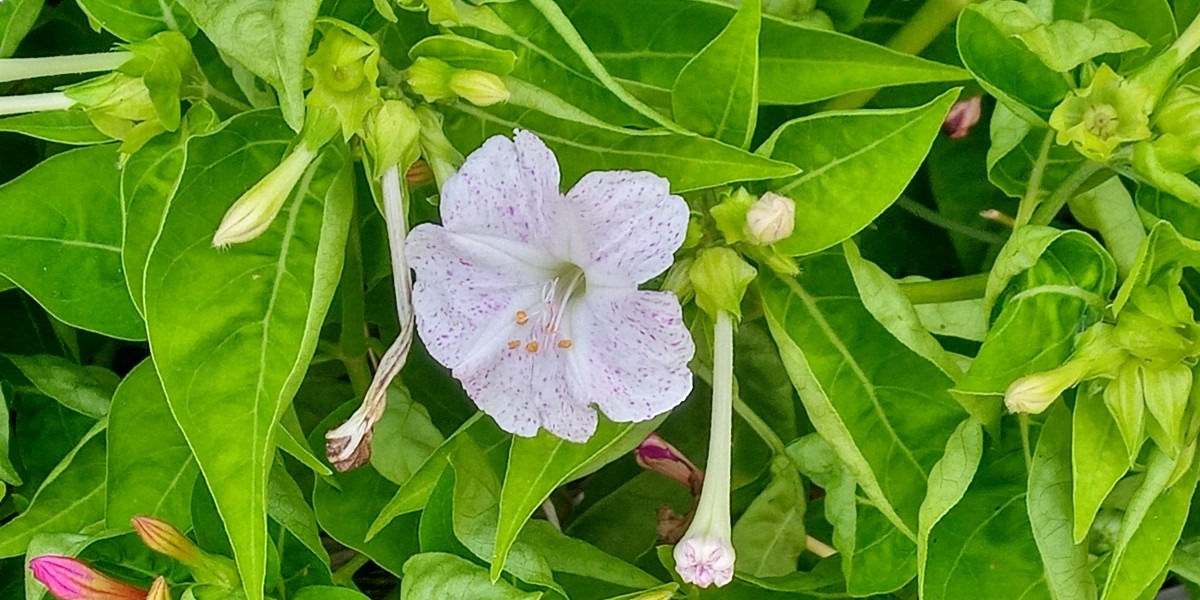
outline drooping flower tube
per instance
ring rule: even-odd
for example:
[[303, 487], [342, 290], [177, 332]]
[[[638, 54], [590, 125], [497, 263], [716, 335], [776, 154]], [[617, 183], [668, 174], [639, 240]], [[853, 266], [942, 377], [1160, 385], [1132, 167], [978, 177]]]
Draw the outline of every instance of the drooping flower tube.
[[35, 579], [42, 583], [53, 595], [61, 600], [144, 600], [147, 595], [146, 591], [113, 579], [96, 571], [81, 561], [71, 557], [52, 555], [43, 555], [32, 559], [28, 565]]
[[558, 162], [543, 142], [531, 133], [518, 131], [512, 141], [499, 135], [486, 141], [443, 186], [441, 197], [442, 225], [423, 224], [411, 231], [406, 248], [417, 277], [413, 298], [418, 330], [431, 356], [452, 370], [474, 402], [508, 432], [532, 437], [540, 427], [561, 438], [579, 442], [588, 439], [598, 425], [595, 406], [617, 422], [645, 421], [678, 405], [692, 389], [692, 377], [687, 365], [695, 349], [684, 324], [678, 299], [672, 293], [638, 290], [638, 286], [667, 269], [684, 238], [689, 218], [687, 203], [669, 192], [669, 181], [648, 172], [612, 171], [586, 174], [566, 195], [560, 193]]

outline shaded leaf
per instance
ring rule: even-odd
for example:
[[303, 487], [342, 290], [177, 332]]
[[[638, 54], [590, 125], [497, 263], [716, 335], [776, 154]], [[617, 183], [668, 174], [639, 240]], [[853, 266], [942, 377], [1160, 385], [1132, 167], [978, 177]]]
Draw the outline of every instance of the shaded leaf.
[[689, 61], [680, 72], [671, 90], [672, 113], [675, 120], [691, 130], [738, 147], [748, 147], [755, 128], [758, 113], [759, 35], [761, 20], [761, 0], [744, 0], [724, 30]]

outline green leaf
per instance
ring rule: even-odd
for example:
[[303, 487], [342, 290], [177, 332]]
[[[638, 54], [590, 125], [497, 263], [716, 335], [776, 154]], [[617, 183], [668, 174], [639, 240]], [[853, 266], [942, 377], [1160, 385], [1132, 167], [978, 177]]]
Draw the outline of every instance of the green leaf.
[[[914, 108], [820, 114], [791, 121], [781, 126], [756, 152], [762, 155], [794, 164], [804, 171], [798, 177], [773, 183], [776, 192], [792, 198], [796, 203], [796, 223], [792, 235], [774, 244], [775, 249], [790, 255], [808, 254], [824, 249], [849, 238], [872, 222], [898, 198], [923, 162], [947, 112], [959, 93], [953, 89], [922, 106]], [[872, 181], [870, 186], [863, 186], [863, 181]]]
[[510, 135], [515, 128], [527, 129], [537, 134], [556, 154], [561, 168], [563, 185], [568, 187], [589, 171], [601, 169], [649, 170], [671, 181], [672, 192], [678, 193], [713, 187], [739, 181], [771, 179], [793, 175], [799, 171], [794, 165], [760, 156], [700, 136], [678, 134], [661, 131], [642, 131], [585, 123], [509, 106], [496, 106], [486, 110], [461, 105], [447, 115], [446, 133], [460, 149], [470, 150], [479, 146], [491, 135]]
[[1140, 247], [1147, 234], [1134, 205], [1132, 197], [1119, 178], [1114, 177], [1088, 191], [1078, 194], [1069, 200], [1071, 214], [1084, 226], [1099, 232], [1116, 264], [1119, 276], [1123, 278], [1128, 275], [1136, 261]]
[[798, 473], [788, 457], [780, 455], [771, 464], [772, 478], [767, 486], [753, 501], [733, 527], [732, 540], [738, 555], [738, 570], [756, 577], [772, 577], [786, 575], [796, 571], [799, 558], [805, 549], [805, 529], [806, 491]]
[[[964, 598], [983, 600], [1011, 600], [1015, 598], [1050, 598], [1036, 544], [1033, 537], [1026, 508], [1026, 467], [1020, 446], [1007, 448], [987, 447], [974, 479], [963, 497], [931, 530], [922, 592], [924, 600], [960, 600]], [[1003, 433], [1010, 441], [1019, 437], [1018, 431], [1010, 428]]]
[[95, 424], [96, 420], [71, 410], [51, 398], [37, 394], [26, 393], [15, 397], [13, 408], [16, 418], [14, 433], [15, 442], [16, 464], [20, 466], [24, 485], [19, 491], [24, 496], [29, 497], [74, 449]]
[[[1077, 390], [1073, 414], [1072, 461], [1073, 517], [1073, 540], [1078, 543], [1085, 541], [1101, 505], [1117, 483], [1128, 472], [1129, 461], [1120, 429], [1104, 402], [1104, 386], [1097, 384], [1086, 384]], [[1142, 402], [1140, 394], [1136, 400]]]
[[1081, 64], [1104, 54], [1117, 54], [1149, 47], [1148, 43], [1135, 33], [1121, 28], [1111, 22], [1091, 15], [1091, 10], [1085, 9], [1077, 20], [1062, 19], [1051, 22], [1042, 22], [1032, 8], [1022, 3], [1011, 0], [1003, 0], [983, 5], [980, 10], [1007, 35], [1017, 38], [1047, 66], [1054, 71], [1065, 72], [1073, 69]]
[[1066, 95], [1070, 89], [1061, 74], [1047, 67], [1038, 56], [1008, 34], [1013, 22], [1012, 0], [993, 0], [981, 4], [968, 6], [960, 15], [957, 27], [957, 44], [963, 63], [985, 89], [1026, 120], [1045, 122], [1051, 112]]
[[79, 5], [87, 15], [93, 24], [98, 24], [121, 39], [130, 42], [144, 40], [159, 32], [168, 31], [180, 31], [189, 35], [196, 29], [190, 17], [181, 5], [186, 3], [180, 0], [78, 0]]
[[1029, 474], [1027, 508], [1033, 534], [1043, 562], [1047, 585], [1056, 600], [1094, 600], [1097, 594], [1096, 585], [1089, 568], [1088, 546], [1075, 542], [1072, 534], [1073, 506], [1071, 494], [1072, 478], [1072, 415], [1063, 403], [1057, 403], [1048, 410], [1048, 416], [1040, 431]]
[[96, 425], [62, 461], [43, 483], [30, 502], [29, 508], [0, 527], [0, 557], [6, 558], [24, 554], [31, 539], [40, 533], [79, 533], [104, 527], [105, 495], [105, 448], [104, 423]]
[[1002, 395], [1013, 381], [1024, 376], [1058, 367], [1072, 353], [1077, 334], [1100, 320], [1115, 285], [1116, 268], [1111, 258], [1091, 236], [1081, 231], [1064, 231], [1048, 227], [1026, 226], [1015, 231], [997, 258], [988, 281], [985, 308], [992, 321], [986, 338], [965, 377], [956, 388], [957, 392], [980, 395]]
[[758, 116], [759, 36], [761, 20], [761, 0], [744, 0], [724, 30], [686, 64], [675, 81], [671, 93], [673, 116], [677, 122], [697, 133], [720, 140], [734, 146], [748, 148]]
[[641, 569], [631, 564], [602, 551], [588, 543], [565, 534], [548, 521], [538, 519], [529, 521], [522, 530], [520, 538], [542, 554], [553, 571], [588, 578], [626, 588], [637, 589], [658, 586], [661, 582]]
[[322, 543], [321, 534], [314, 511], [305, 499], [305, 494], [280, 461], [276, 461], [271, 469], [268, 486], [267, 512], [270, 517], [284, 528], [327, 568], [330, 563], [329, 555]]
[[[1176, 38], [1176, 21], [1173, 17], [1169, 0], [1146, 0], [1136, 3], [1132, 3], [1108, 0], [1055, 0], [1053, 7], [1054, 18], [1081, 21], [1088, 19], [1104, 19], [1139, 36], [1149, 44], [1149, 50], [1124, 56], [1122, 71], [1130, 62], [1138, 65], [1161, 51]], [[1181, 26], [1190, 22], [1191, 17], [1177, 20]], [[1177, 6], [1183, 2], [1176, 1]]]
[[388, 390], [387, 410], [375, 426], [375, 437], [388, 443], [374, 445], [370, 459], [371, 465], [382, 475], [397, 484], [404, 484], [420, 469], [423, 464], [443, 442], [443, 436], [433, 424], [425, 407], [414, 401], [406, 388], [394, 383]]
[[589, 474], [637, 447], [661, 422], [661, 418], [642, 423], [615, 423], [601, 417], [596, 431], [586, 443], [578, 444], [562, 440], [543, 430], [533, 437], [515, 437], [512, 443], [499, 504], [499, 517], [496, 533], [495, 551], [491, 559], [491, 572], [495, 578], [503, 568], [510, 548], [528, 519], [554, 489], [565, 483]]
[[116, 374], [101, 367], [79, 365], [61, 357], [50, 355], [23, 356], [19, 355], [4, 355], [0, 361], [0, 367], [5, 362], [10, 363], [18, 372], [7, 377], [19, 392], [34, 392], [53, 398], [65, 406], [79, 413], [98, 419], [108, 413], [110, 401], [118, 381]]
[[191, 495], [199, 470], [184, 437], [173, 417], [152, 362], [146, 359], [132, 370], [121, 383], [113, 397], [108, 429], [107, 488], [107, 526], [111, 529], [126, 529], [132, 517], [142, 515], [155, 516], [185, 531], [191, 526]]
[[1061, 146], [1054, 143], [1055, 132], [1046, 126], [1033, 124], [1003, 104], [998, 104], [993, 114], [990, 126], [992, 144], [987, 153], [988, 179], [1008, 195], [1015, 198], [1022, 198], [1030, 194], [1031, 181], [1037, 181], [1033, 188], [1034, 197], [1039, 201], [1052, 194], [1071, 174], [1089, 162], [1070, 146]]
[[[85, 112], [78, 110], [39, 112], [13, 116], [0, 119], [0, 132], [14, 132], [44, 140], [73, 145], [89, 145], [109, 142], [113, 139], [96, 129]], [[0, 5], [0, 11], [2, 11], [4, 5]]]
[[152, 354], [170, 406], [209, 485], [230, 537], [246, 591], [252, 600], [261, 597], [267, 550], [265, 509], [267, 477], [274, 448], [271, 432], [301, 382], [338, 280], [353, 201], [352, 177], [345, 148], [336, 144], [326, 147], [306, 172], [271, 227], [254, 241], [221, 251], [212, 247], [211, 238], [230, 204], [277, 163], [293, 134], [271, 112], [252, 112], [233, 118], [218, 132], [188, 141], [187, 165], [146, 266], [144, 300]]
[[924, 591], [931, 530], [963, 498], [975, 476], [982, 456], [984, 445], [983, 429], [981, 423], [973, 418], [960, 423], [948, 441], [944, 454], [930, 472], [930, 482], [927, 493], [919, 509], [917, 540], [918, 589]]
[[31, 30], [36, 22], [44, 2], [43, 0], [10, 0], [0, 4], [0, 48], [0, 58], [6, 58], [12, 56], [25, 35]]
[[841, 564], [847, 593], [856, 597], [893, 592], [909, 583], [916, 574], [916, 555], [914, 542], [890, 522], [884, 514], [869, 504], [859, 502], [857, 496], [858, 487], [850, 473], [842, 467], [834, 473], [826, 489], [825, 508], [826, 519], [834, 526], [833, 544], [842, 556]]
[[[761, 27], [759, 67], [759, 101], [764, 104], [803, 104], [839, 96], [849, 92], [899, 85], [964, 80], [968, 77], [961, 69], [898, 52], [844, 34], [807, 28], [773, 18], [764, 18]], [[668, 106], [670, 91], [683, 68], [729, 23], [736, 9], [725, 4], [679, 0], [644, 0], [633, 11], [626, 5], [605, 0], [570, 0], [562, 3], [593, 51], [618, 79], [633, 89]]]
[[315, 0], [178, 0], [217, 48], [242, 64], [251, 72], [266, 81], [277, 91], [280, 107], [287, 122], [293, 130], [299, 131], [304, 121], [304, 64], [312, 38], [315, 20], [321, 1]]
[[401, 600], [412, 600], [442, 599], [449, 600], [474, 600], [480, 598], [495, 600], [535, 600], [542, 597], [541, 593], [523, 592], [504, 581], [492, 582], [486, 569], [467, 560], [451, 554], [433, 552], [417, 554], [404, 563], [403, 576], [405, 583], [401, 588]]
[[516, 65], [516, 54], [509, 50], [503, 50], [480, 41], [456, 35], [434, 35], [422, 39], [412, 46], [408, 54], [410, 58], [427, 57], [437, 58], [457, 68], [479, 70], [501, 75], [506, 75], [512, 72]]
[[838, 252], [827, 252], [800, 260], [801, 274], [793, 281], [768, 272], [760, 273], [760, 289], [767, 320], [788, 372], [817, 431], [830, 443], [874, 505], [908, 539], [914, 541], [919, 507], [925, 495], [928, 476], [964, 414], [947, 390], [953, 383], [935, 365], [907, 348], [872, 317], [860, 300], [845, 258]]
[[125, 287], [121, 264], [121, 214], [118, 190], [117, 149], [114, 144], [74, 150], [55, 155], [14, 180], [0, 187], [0, 273], [32, 296], [50, 313], [67, 324], [121, 339], [145, 339], [144, 326]]
[[[21, 486], [22, 480], [13, 464], [10, 455], [10, 446], [12, 442], [10, 427], [10, 418], [9, 399], [13, 398], [13, 388], [5, 381], [0, 385], [0, 481], [6, 482], [14, 486]], [[0, 500], [4, 499], [0, 495]]]
[[369, 600], [369, 598], [361, 593], [350, 589], [331, 586], [308, 586], [297, 591], [295, 595], [290, 597], [294, 600]]

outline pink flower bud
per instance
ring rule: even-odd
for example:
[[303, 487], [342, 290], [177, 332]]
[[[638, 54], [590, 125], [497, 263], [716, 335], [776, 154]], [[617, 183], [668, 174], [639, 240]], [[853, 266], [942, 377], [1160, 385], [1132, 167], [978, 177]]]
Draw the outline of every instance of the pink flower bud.
[[982, 112], [982, 96], [974, 96], [955, 103], [948, 113], [942, 125], [942, 132], [952, 139], [960, 139], [967, 136], [973, 126], [979, 122]]
[[635, 452], [636, 461], [643, 468], [660, 473], [690, 488], [694, 495], [698, 494], [704, 478], [703, 472], [696, 467], [689, 459], [656, 433], [651, 433], [637, 448]]
[[29, 566], [35, 578], [44, 585], [58, 600], [146, 600], [147, 595], [146, 591], [115, 580], [95, 571], [84, 563], [74, 558], [62, 556], [44, 555], [32, 559]]
[[187, 566], [197, 566], [203, 563], [203, 556], [200, 550], [185, 536], [171, 525], [161, 520], [147, 516], [137, 516], [132, 519], [132, 525], [145, 545], [154, 551], [172, 558]]

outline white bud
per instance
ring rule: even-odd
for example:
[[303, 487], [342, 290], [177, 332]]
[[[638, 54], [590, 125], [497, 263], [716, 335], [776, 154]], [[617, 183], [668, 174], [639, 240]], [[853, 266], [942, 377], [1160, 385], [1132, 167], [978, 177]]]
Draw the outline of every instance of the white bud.
[[724, 586], [732, 581], [735, 564], [735, 553], [728, 537], [702, 535], [687, 535], [674, 547], [675, 570], [685, 582], [691, 583], [703, 588], [713, 585]]
[[495, 74], [476, 70], [460, 70], [453, 73], [449, 81], [449, 88], [458, 96], [478, 106], [489, 106], [499, 103], [508, 101], [510, 94], [503, 80]]
[[1087, 374], [1087, 363], [1083, 361], [1071, 361], [1055, 369], [1027, 376], [1014, 381], [1006, 390], [1004, 399], [1007, 409], [1014, 413], [1023, 413], [1040, 414], [1066, 390], [1075, 385]]
[[256, 238], [268, 229], [303, 174], [318, 153], [301, 144], [273, 170], [260, 180], [237, 200], [226, 213], [212, 240], [213, 247], [225, 247], [232, 244], [248, 242]]
[[761, 245], [767, 245], [786, 238], [793, 233], [795, 221], [795, 204], [793, 200], [785, 196], [771, 192], [767, 192], [751, 205], [746, 214], [746, 227], [751, 242]]

